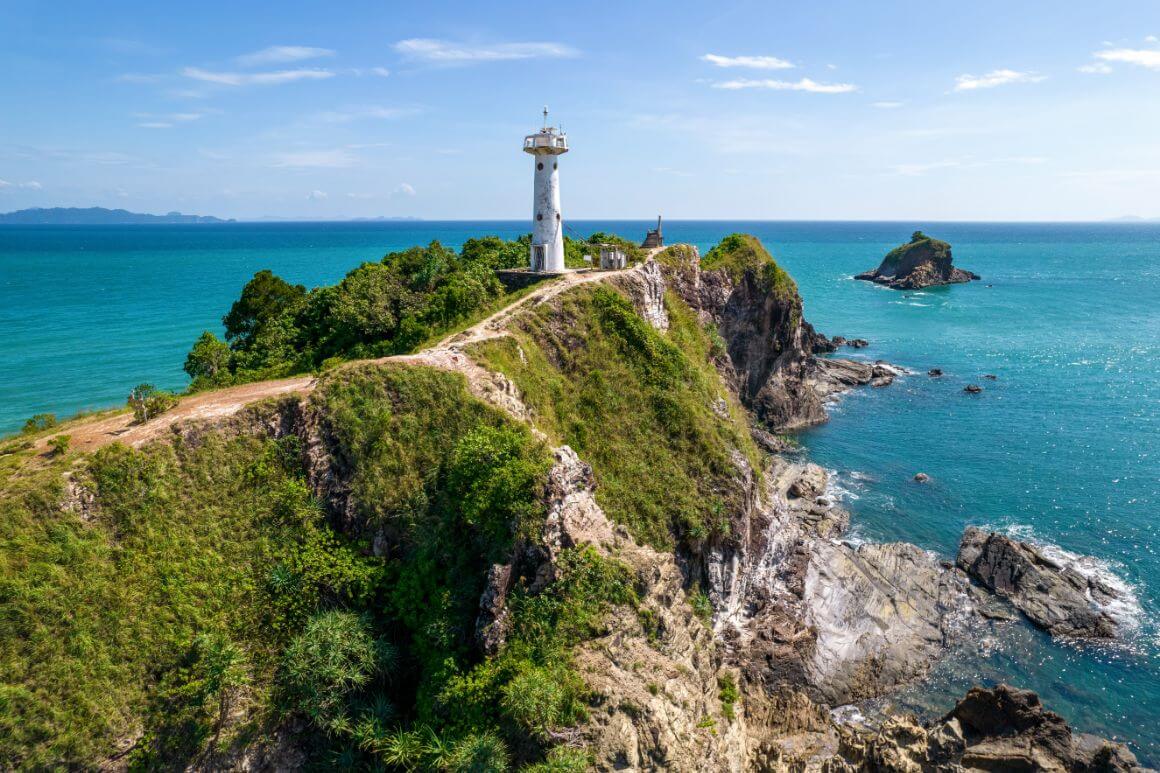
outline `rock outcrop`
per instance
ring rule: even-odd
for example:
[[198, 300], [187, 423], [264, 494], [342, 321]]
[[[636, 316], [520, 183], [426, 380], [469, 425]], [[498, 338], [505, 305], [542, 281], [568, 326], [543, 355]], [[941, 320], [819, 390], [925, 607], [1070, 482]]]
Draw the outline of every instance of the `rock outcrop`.
[[967, 282], [980, 279], [978, 274], [952, 266], [951, 246], [947, 243], [927, 236], [919, 230], [912, 235], [911, 241], [892, 250], [887, 254], [877, 269], [856, 275], [855, 279], [870, 281], [897, 289], [919, 289], [932, 286]]
[[[805, 427], [827, 421], [824, 401], [829, 396], [892, 374], [885, 366], [850, 360], [817, 358], [815, 354], [835, 351], [838, 345], [814, 329], [804, 318], [802, 300], [791, 280], [776, 284], [767, 275], [781, 271], [761, 245], [745, 242], [743, 261], [717, 268], [702, 268], [697, 249], [683, 245], [671, 247], [659, 256], [658, 262], [666, 284], [707, 323], [714, 325], [725, 343], [726, 357], [717, 365], [745, 405], [761, 423], [776, 432]], [[641, 312], [649, 317], [646, 306]]]
[[963, 534], [956, 561], [957, 565], [986, 588], [1009, 600], [1033, 623], [1054, 635], [1102, 638], [1115, 637], [1117, 629], [1116, 622], [1105, 608], [1119, 598], [1119, 593], [1096, 576], [1083, 574], [1075, 569], [1052, 560], [1036, 547], [1026, 542], [1019, 542], [1000, 534], [969, 526]]
[[960, 770], [1078, 772], [1097, 771], [1142, 771], [1134, 755], [1124, 745], [1086, 734], [1074, 733], [1061, 716], [1044, 709], [1035, 693], [1000, 685], [991, 689], [975, 687], [942, 719], [925, 728], [910, 717], [890, 717], [877, 729], [845, 726], [840, 729], [840, 762], [831, 762], [830, 770], [882, 770], [897, 771]]

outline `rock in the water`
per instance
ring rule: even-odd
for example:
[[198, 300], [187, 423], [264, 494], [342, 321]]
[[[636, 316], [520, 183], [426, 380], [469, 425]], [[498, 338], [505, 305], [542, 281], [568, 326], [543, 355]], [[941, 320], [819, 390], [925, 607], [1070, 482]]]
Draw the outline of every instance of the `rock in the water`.
[[991, 690], [976, 686], [943, 718], [926, 729], [909, 716], [890, 716], [877, 730], [854, 727], [840, 727], [839, 755], [848, 763], [855, 763], [855, 767], [831, 766], [825, 770], [928, 771], [1017, 771], [1053, 773], [1104, 771], [1108, 773], [1142, 771], [1135, 757], [1124, 745], [1085, 734], [1074, 733], [1061, 716], [1044, 709], [1035, 693], [1001, 684]]
[[963, 391], [967, 393], [974, 394], [982, 393], [983, 389], [981, 386], [974, 384], [970, 384], [965, 387]]
[[852, 348], [864, 348], [870, 345], [866, 339], [858, 338], [845, 341], [845, 345]]
[[956, 561], [958, 566], [987, 588], [1010, 601], [1033, 623], [1054, 635], [1103, 638], [1115, 637], [1117, 629], [1116, 622], [1105, 609], [1107, 603], [1119, 599], [1119, 593], [1096, 578], [1085, 576], [1071, 567], [1065, 567], [1047, 557], [1035, 546], [974, 527], [968, 527], [963, 535]]
[[983, 378], [994, 381], [995, 380], [997, 380], [997, 376], [993, 374], [984, 374]]
[[932, 286], [966, 282], [979, 279], [979, 275], [953, 266], [950, 244], [927, 236], [920, 231], [915, 231], [909, 243], [896, 248], [887, 254], [877, 269], [856, 275], [856, 279], [876, 282], [895, 289], [917, 289]]
[[920, 483], [930, 481], [930, 476], [923, 472], [919, 472], [914, 475], [913, 480]]
[[927, 371], [927, 375], [931, 377], [940, 377], [943, 375], [943, 371], [938, 368], [933, 368]]

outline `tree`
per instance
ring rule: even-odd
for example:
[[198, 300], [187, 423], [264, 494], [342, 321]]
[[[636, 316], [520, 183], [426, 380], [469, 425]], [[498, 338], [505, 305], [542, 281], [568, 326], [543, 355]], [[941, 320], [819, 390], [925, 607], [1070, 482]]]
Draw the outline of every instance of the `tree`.
[[196, 381], [203, 380], [212, 383], [216, 382], [223, 376], [228, 374], [232, 353], [228, 345], [211, 332], [205, 331], [197, 340], [187, 356], [184, 366], [185, 372]]
[[226, 338], [234, 349], [248, 349], [263, 326], [300, 306], [307, 295], [303, 285], [291, 285], [266, 268], [257, 272], [245, 286], [240, 296], [223, 319]]
[[353, 613], [342, 611], [327, 611], [314, 616], [302, 632], [291, 641], [284, 654], [284, 679], [295, 708], [307, 716], [321, 729], [332, 732], [340, 731], [349, 725], [348, 699], [365, 687], [390, 658], [391, 652], [385, 643], [374, 638], [365, 619]]
[[34, 434], [52, 428], [58, 423], [55, 414], [51, 413], [41, 413], [34, 415], [26, 421], [21, 430], [23, 434]]

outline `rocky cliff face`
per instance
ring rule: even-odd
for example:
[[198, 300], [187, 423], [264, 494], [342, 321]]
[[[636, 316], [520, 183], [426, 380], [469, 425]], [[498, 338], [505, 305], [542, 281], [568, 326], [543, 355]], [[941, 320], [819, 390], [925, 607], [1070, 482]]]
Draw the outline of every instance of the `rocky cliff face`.
[[702, 270], [697, 249], [684, 245], [670, 248], [662, 256], [658, 266], [666, 286], [701, 316], [703, 322], [714, 326], [724, 342], [727, 356], [718, 359], [718, 366], [742, 401], [762, 424], [776, 432], [822, 423], [827, 419], [823, 401], [834, 392], [867, 383], [884, 372], [850, 360], [819, 360], [814, 353], [834, 347], [804, 319], [802, 299], [793, 285], [773, 292], [758, 268], [748, 267], [732, 271], [728, 268]]
[[951, 246], [947, 243], [927, 236], [919, 232], [915, 232], [910, 242], [893, 250], [887, 254], [877, 269], [856, 275], [856, 279], [876, 282], [897, 289], [918, 289], [930, 286], [969, 282], [980, 278], [977, 274], [952, 266]]

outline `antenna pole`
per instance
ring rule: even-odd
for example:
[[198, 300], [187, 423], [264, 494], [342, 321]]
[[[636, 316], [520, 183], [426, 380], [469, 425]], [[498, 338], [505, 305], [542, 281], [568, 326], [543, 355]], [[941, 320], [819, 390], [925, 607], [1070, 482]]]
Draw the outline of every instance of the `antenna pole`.
[[543, 128], [547, 130], [548, 124], [548, 112], [549, 114], [548, 106], [545, 105], [543, 108]]

